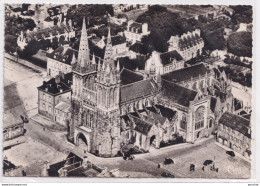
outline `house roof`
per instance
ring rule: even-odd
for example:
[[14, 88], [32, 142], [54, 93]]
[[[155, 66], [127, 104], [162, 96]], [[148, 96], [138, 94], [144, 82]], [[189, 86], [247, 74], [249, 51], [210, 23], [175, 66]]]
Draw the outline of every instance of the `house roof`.
[[133, 83], [139, 81], [143, 80], [143, 76], [132, 71], [125, 68], [120, 72], [121, 85], [125, 85]]
[[159, 94], [159, 96], [160, 98], [168, 100], [183, 106], [188, 107], [190, 102], [194, 100], [197, 94], [197, 92], [183, 87], [176, 84], [172, 82], [170, 82], [166, 80], [162, 80], [162, 90]]
[[206, 73], [210, 73], [210, 70], [206, 68], [204, 64], [203, 63], [199, 63], [201, 64], [191, 66], [189, 67], [184, 68], [171, 72], [167, 73], [162, 75], [162, 78], [169, 81], [176, 82], [176, 81], [179, 82], [189, 80], [192, 78], [196, 78], [200, 76], [204, 76]]
[[136, 126], [135, 126], [134, 130], [135, 130], [140, 133], [145, 135], [149, 135], [148, 134], [151, 129], [153, 125], [154, 124], [145, 121], [141, 119], [134, 116], [131, 116]]
[[235, 114], [228, 112], [223, 113], [223, 114], [219, 120], [219, 124], [220, 123], [239, 132], [247, 136], [247, 137], [251, 138], [251, 134], [248, 133], [248, 129], [250, 128], [250, 121], [242, 117]]
[[65, 112], [69, 112], [70, 105], [68, 103], [64, 102], [62, 102], [58, 103], [55, 107], [55, 109], [60, 110]]
[[[38, 88], [38, 89], [46, 92], [46, 88], [48, 88], [47, 93], [54, 94], [61, 94], [59, 93], [71, 91], [70, 84], [72, 81], [72, 73], [68, 73], [63, 76], [64, 75], [59, 75], [55, 78], [53, 78], [46, 82], [43, 82], [43, 85], [39, 87]], [[61, 91], [62, 89], [62, 92]]]
[[54, 25], [54, 26], [41, 29], [40, 29], [36, 31], [31, 31], [27, 33], [26, 32], [26, 37], [29, 39], [34, 39], [38, 40], [43, 39], [47, 37], [50, 37], [50, 35], [55, 36], [59, 34], [57, 33], [62, 34], [72, 31], [72, 27], [71, 29], [69, 26], [62, 24], [60, 26]]
[[173, 111], [172, 109], [168, 108], [165, 107], [160, 105], [156, 105], [156, 107], [160, 109], [160, 112], [162, 116], [168, 118], [169, 121], [171, 121], [177, 112], [178, 111]]
[[121, 102], [125, 102], [138, 98], [145, 96], [150, 95], [154, 93], [158, 90], [155, 84], [151, 78], [148, 79], [139, 81], [129, 84], [125, 85], [120, 87], [120, 100]]
[[132, 31], [133, 28], [133, 32], [137, 32], [135, 31], [138, 30], [138, 33], [142, 33], [142, 23], [134, 22], [129, 26], [129, 30]]
[[[126, 42], [126, 38], [124, 36], [118, 35], [114, 35], [116, 36], [111, 36], [112, 46], [113, 46], [125, 43]], [[105, 43], [107, 43], [107, 37], [105, 40]]]
[[186, 48], [190, 48], [197, 45], [202, 42], [203, 42], [203, 40], [199, 35], [195, 33], [195, 34], [190, 35], [192, 36], [187, 36], [179, 39], [179, 46], [180, 50], [185, 50]]
[[4, 111], [4, 120], [3, 124], [4, 128], [8, 128], [12, 126], [18, 125], [23, 123], [23, 121], [20, 117], [19, 115], [16, 115], [11, 112], [11, 110], [6, 110], [8, 111]]
[[75, 50], [68, 46], [61, 46], [59, 47], [51, 53], [47, 53], [46, 56], [50, 58], [54, 59], [58, 61], [66, 64], [71, 65], [72, 57], [73, 59], [73, 55], [74, 53], [76, 58], [77, 58], [78, 52], [79, 51]]
[[167, 118], [162, 116], [162, 115], [159, 114], [154, 112], [149, 112], [148, 115], [148, 117], [150, 117], [156, 121], [159, 121], [161, 123], [159, 124], [164, 124]]
[[145, 55], [148, 53], [146, 52], [144, 44], [137, 42], [135, 43], [134, 44], [130, 46], [129, 50], [133, 51], [133, 52]]
[[175, 50], [173, 51], [172, 51], [160, 54], [160, 57], [163, 65], [168, 65], [166, 64], [172, 63], [172, 59], [177, 59], [175, 60], [179, 61], [183, 59], [181, 55]]

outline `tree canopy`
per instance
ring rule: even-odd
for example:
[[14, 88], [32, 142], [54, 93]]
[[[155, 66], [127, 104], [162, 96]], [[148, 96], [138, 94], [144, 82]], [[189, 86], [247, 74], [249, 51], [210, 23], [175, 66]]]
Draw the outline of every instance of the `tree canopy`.
[[228, 52], [235, 54], [233, 55], [241, 56], [252, 57], [252, 33], [248, 32], [237, 32], [230, 35], [227, 41]]

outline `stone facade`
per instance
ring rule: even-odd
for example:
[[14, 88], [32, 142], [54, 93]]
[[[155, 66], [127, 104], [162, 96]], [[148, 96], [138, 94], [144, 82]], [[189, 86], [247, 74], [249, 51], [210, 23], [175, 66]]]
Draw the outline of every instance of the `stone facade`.
[[[90, 58], [85, 21], [84, 19], [78, 57], [72, 64], [73, 77], [71, 110], [71, 119], [69, 125], [69, 140], [76, 145], [84, 145], [86, 151], [102, 156], [109, 157], [116, 155], [124, 145], [132, 144], [148, 152], [150, 147], [159, 148], [161, 143], [166, 143], [178, 136], [191, 143], [204, 137], [208, 137], [216, 128], [215, 108], [216, 104], [212, 105], [212, 99], [216, 97], [212, 92], [215, 82], [214, 77], [211, 72], [204, 64], [181, 69], [164, 74], [156, 73], [149, 73], [145, 72], [141, 75], [129, 70], [120, 70], [119, 63], [114, 62], [113, 49], [111, 39], [110, 28], [108, 35], [105, 51], [104, 59], [96, 61], [96, 58]], [[197, 79], [200, 85], [193, 89], [192, 86]]]
[[169, 44], [169, 46], [168, 51], [172, 51], [175, 50], [182, 56], [185, 61], [189, 60], [199, 55], [201, 55], [203, 47], [204, 47], [204, 42], [200, 35], [200, 31], [201, 30], [197, 29], [192, 32], [184, 33], [183, 35], [179, 36], [171, 36], [171, 37], [168, 42]]
[[127, 29], [124, 33], [127, 40], [127, 41], [132, 43], [133, 44], [137, 42], [141, 42], [142, 37], [150, 34], [150, 31], [148, 29], [148, 25], [147, 23], [143, 23], [143, 24], [135, 22], [132, 20], [128, 21], [128, 23]]
[[225, 112], [222, 116], [219, 121], [217, 137], [217, 141], [221, 144], [226, 146], [232, 150], [233, 150], [250, 159], [251, 155], [251, 132], [250, 121], [240, 116], [233, 114], [229, 112]]

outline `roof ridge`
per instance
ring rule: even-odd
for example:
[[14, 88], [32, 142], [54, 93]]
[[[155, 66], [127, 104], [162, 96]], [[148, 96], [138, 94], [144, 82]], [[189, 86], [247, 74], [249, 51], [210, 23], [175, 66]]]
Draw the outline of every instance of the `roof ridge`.
[[[251, 121], [239, 115], [231, 113], [232, 112], [226, 111], [226, 113], [232, 114], [232, 115], [240, 117], [242, 119], [246, 120], [250, 122]], [[245, 126], [248, 127], [250, 126]]]
[[198, 94], [198, 92], [191, 89], [189, 89], [180, 85], [177, 84], [168, 80], [162, 78], [162, 81], [167, 81], [165, 82], [170, 83], [182, 88], [196, 93]]
[[145, 79], [138, 81], [124, 85], [121, 86], [121, 88], [124, 87], [130, 86], [130, 85], [143, 82], [144, 81], [149, 81], [147, 80], [151, 81], [151, 79]]
[[135, 116], [130, 113], [129, 115], [131, 115], [131, 117], [132, 117], [139, 120], [147, 123], [148, 124], [152, 125], [153, 127], [154, 124], [148, 121], [142, 120], [142, 119]]

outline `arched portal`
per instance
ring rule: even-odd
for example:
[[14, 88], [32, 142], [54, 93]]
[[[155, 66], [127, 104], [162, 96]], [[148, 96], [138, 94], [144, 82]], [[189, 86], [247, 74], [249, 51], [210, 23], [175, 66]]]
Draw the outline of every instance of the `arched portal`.
[[88, 150], [86, 151], [89, 151], [87, 138], [85, 136], [83, 133], [78, 133], [76, 140], [76, 145], [82, 147], [83, 148]]
[[150, 144], [151, 146], [156, 138], [156, 136], [154, 134], [153, 136], [151, 136], [150, 140]]

